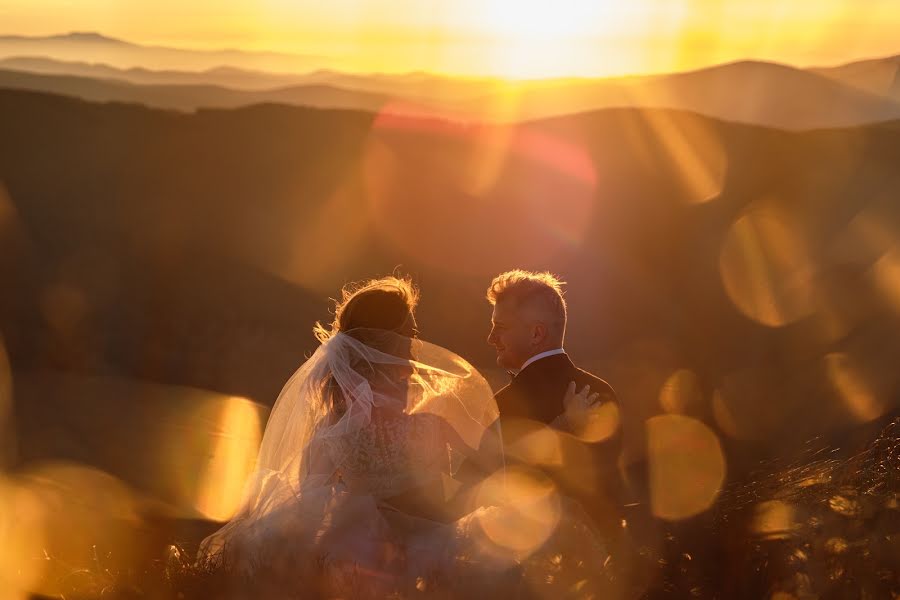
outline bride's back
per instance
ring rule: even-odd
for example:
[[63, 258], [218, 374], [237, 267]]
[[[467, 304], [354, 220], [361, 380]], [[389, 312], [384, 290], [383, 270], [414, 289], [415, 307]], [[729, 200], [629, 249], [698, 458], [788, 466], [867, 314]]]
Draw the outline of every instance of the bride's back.
[[450, 459], [444, 434], [445, 422], [434, 414], [410, 414], [391, 408], [374, 408], [369, 423], [351, 435], [334, 437], [325, 441], [324, 447], [336, 469], [337, 477], [346, 484], [349, 491], [369, 494], [382, 498], [390, 497], [431, 482], [440, 477], [441, 472], [448, 472]]

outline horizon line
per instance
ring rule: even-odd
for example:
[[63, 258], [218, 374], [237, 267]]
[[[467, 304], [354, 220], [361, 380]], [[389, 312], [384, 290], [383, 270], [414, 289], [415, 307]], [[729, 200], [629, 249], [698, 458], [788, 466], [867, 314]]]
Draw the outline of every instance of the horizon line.
[[[749, 56], [678, 70], [651, 70], [643, 72], [625, 72], [617, 74], [588, 75], [582, 74], [531, 76], [507, 76], [496, 74], [480, 74], [432, 69], [390, 70], [373, 70], [347, 69], [331, 66], [323, 66], [304, 70], [254, 69], [223, 63], [201, 70], [161, 68], [142, 66], [118, 67], [106, 62], [92, 62], [81, 60], [67, 60], [45, 55], [15, 55], [3, 56], [0, 60], [19, 59], [42, 59], [66, 63], [108, 67], [120, 71], [141, 69], [152, 72], [164, 72], [168, 71], [201, 74], [224, 68], [250, 73], [263, 73], [273, 75], [307, 75], [326, 72], [348, 75], [398, 77], [424, 75], [448, 79], [516, 83], [582, 80], [589, 81], [636, 78], [695, 73], [710, 69], [746, 63], [775, 65], [801, 70], [838, 68], [857, 63], [870, 61], [900, 59], [900, 50], [886, 54], [845, 60], [830, 64], [815, 63], [806, 65]], [[41, 40], [94, 37], [98, 43], [119, 43], [152, 50], [157, 49], [200, 54], [233, 53], [262, 56], [266, 55], [300, 59], [340, 60], [340, 57], [317, 54], [307, 54], [275, 50], [255, 49], [222, 46], [201, 48], [143, 42], [108, 35], [99, 31], [81, 30], [72, 30], [62, 33], [50, 33], [42, 35], [25, 35], [13, 33], [0, 33], [0, 39]]]

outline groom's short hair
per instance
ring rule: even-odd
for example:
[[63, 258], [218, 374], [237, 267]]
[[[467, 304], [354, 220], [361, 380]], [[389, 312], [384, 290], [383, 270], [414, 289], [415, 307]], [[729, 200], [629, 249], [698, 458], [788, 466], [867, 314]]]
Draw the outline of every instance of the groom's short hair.
[[562, 288], [566, 284], [550, 272], [534, 272], [518, 269], [514, 269], [500, 274], [493, 279], [487, 291], [487, 299], [493, 306], [500, 300], [511, 300], [517, 307], [531, 303], [547, 311], [552, 317], [552, 321], [548, 325], [559, 327], [559, 332], [564, 336], [567, 317], [567, 306]]

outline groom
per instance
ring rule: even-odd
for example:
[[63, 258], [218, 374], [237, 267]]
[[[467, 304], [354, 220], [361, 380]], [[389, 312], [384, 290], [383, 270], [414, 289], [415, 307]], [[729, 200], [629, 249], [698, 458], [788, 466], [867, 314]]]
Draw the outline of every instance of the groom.
[[[493, 305], [492, 326], [487, 340], [496, 350], [498, 364], [512, 374], [512, 381], [495, 394], [499, 410], [504, 444], [514, 461], [517, 453], [526, 460], [536, 457], [536, 439], [548, 440], [546, 435], [531, 436], [537, 431], [549, 427], [558, 432], [552, 450], [556, 454], [540, 460], [542, 470], [550, 475], [564, 492], [579, 499], [588, 513], [598, 521], [608, 521], [620, 498], [618, 462], [621, 445], [618, 404], [615, 392], [607, 382], [576, 366], [565, 352], [564, 343], [567, 321], [567, 307], [562, 290], [563, 283], [552, 274], [513, 270], [494, 277], [487, 292], [487, 299]], [[576, 397], [574, 389], [582, 393]]]
[[487, 298], [493, 306], [492, 327], [487, 342], [496, 349], [498, 365], [513, 374], [512, 382], [495, 394], [502, 420], [512, 417], [530, 419], [571, 432], [576, 423], [576, 412], [588, 408], [566, 400], [571, 400], [570, 385], [573, 381], [579, 391], [589, 385], [591, 395], [598, 395], [594, 404], [598, 407], [606, 403], [616, 403], [616, 394], [607, 382], [575, 366], [563, 348], [567, 322], [567, 307], [562, 290], [563, 283], [550, 273], [537, 273], [513, 269], [494, 278], [487, 292]]

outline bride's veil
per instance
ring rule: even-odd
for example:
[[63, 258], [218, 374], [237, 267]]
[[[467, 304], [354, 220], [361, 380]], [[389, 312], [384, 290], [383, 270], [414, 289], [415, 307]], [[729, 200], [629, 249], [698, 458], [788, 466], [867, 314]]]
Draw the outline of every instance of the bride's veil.
[[[447, 439], [447, 456], [458, 459], [478, 448], [488, 428], [499, 417], [489, 384], [469, 363], [449, 350], [424, 341], [384, 330], [355, 329], [329, 336], [289, 379], [276, 400], [265, 430], [254, 471], [248, 479], [239, 507], [231, 521], [202, 543], [200, 556], [214, 555], [242, 530], [313, 489], [334, 485], [339, 460], [319, 461], [320, 447], [337, 439], [351, 440], [372, 421], [374, 413], [436, 416], [450, 433]], [[460, 460], [449, 459], [436, 469], [452, 475]]]

